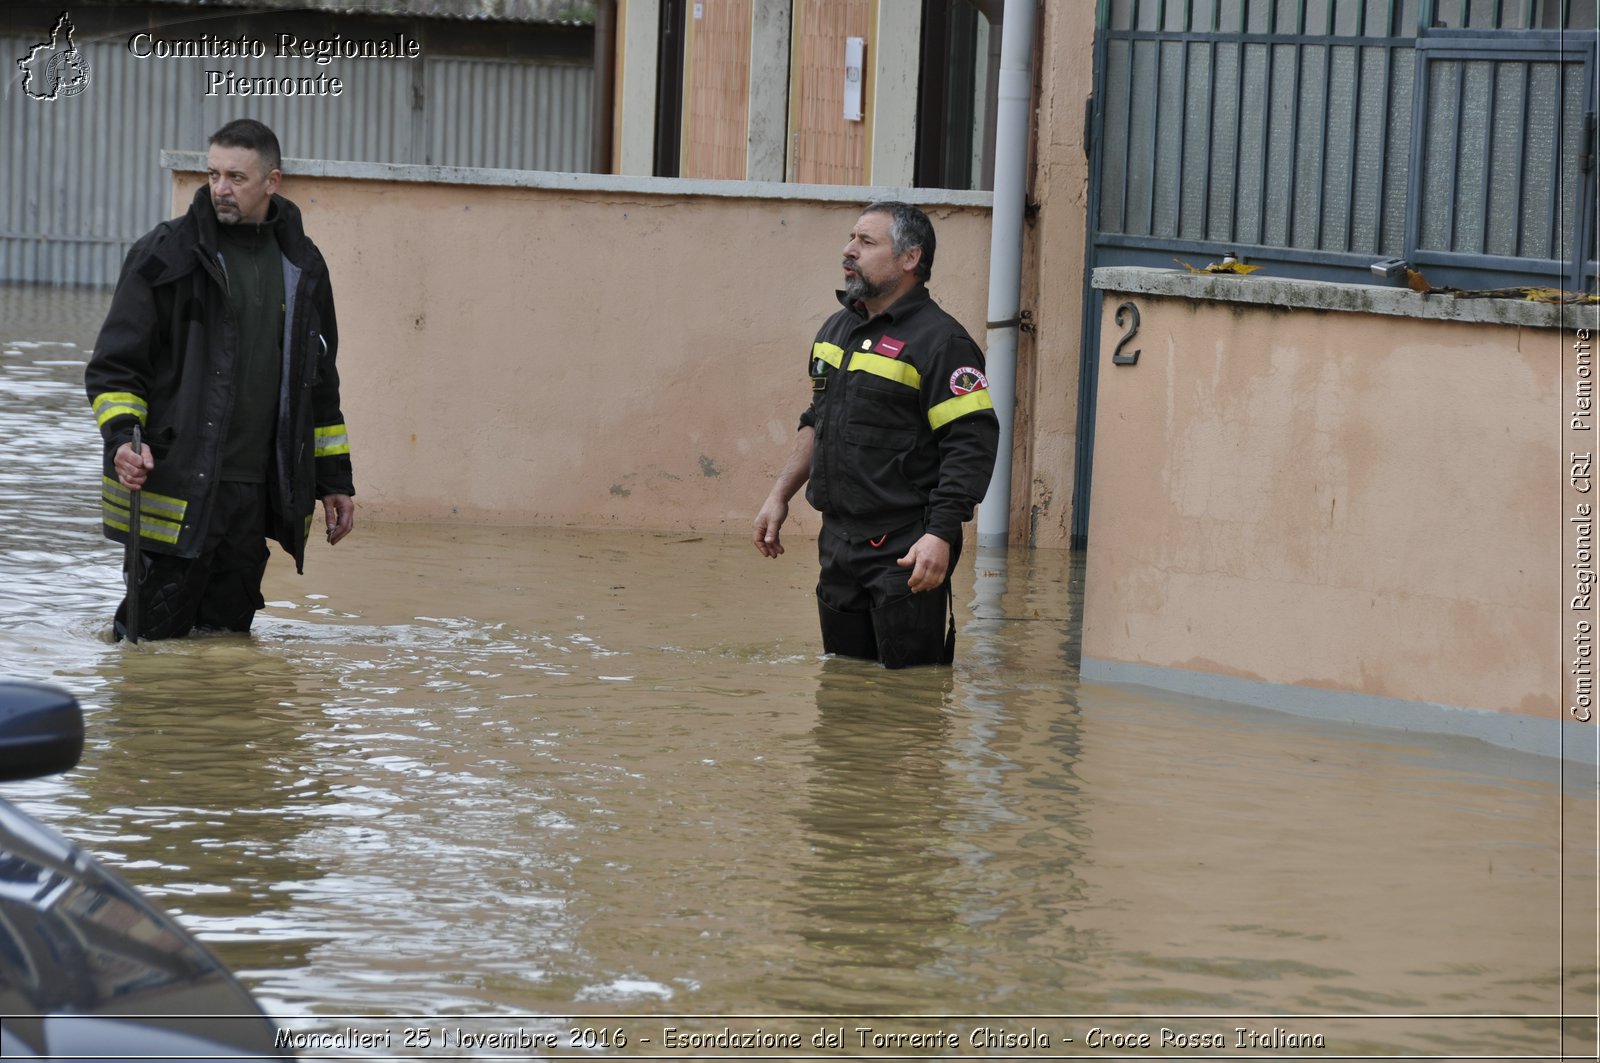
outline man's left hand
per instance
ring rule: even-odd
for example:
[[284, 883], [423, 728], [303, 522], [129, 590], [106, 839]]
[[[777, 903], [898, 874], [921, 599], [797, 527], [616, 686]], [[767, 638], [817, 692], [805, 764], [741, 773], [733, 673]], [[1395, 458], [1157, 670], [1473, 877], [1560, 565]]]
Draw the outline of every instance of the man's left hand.
[[948, 571], [950, 556], [950, 544], [935, 534], [926, 533], [915, 542], [905, 555], [896, 561], [899, 566], [913, 568], [908, 583], [909, 589], [915, 593], [939, 588], [943, 584]]
[[340, 494], [330, 494], [322, 498], [327, 532], [327, 540], [330, 544], [336, 544], [353, 530], [354, 518], [354, 504], [352, 496]]

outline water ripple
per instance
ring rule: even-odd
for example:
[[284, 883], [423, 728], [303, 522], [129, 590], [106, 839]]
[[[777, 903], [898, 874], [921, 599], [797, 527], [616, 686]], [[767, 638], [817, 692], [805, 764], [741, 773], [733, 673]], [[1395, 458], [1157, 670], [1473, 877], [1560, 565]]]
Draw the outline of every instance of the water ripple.
[[[745, 540], [586, 531], [363, 525], [336, 558], [317, 548], [300, 578], [275, 558], [255, 632], [130, 646], [109, 639], [121, 558], [98, 528], [99, 442], [82, 393], [82, 369], [108, 295], [0, 288], [0, 433], [27, 441], [0, 470], [0, 664], [7, 674], [63, 683], [84, 703], [89, 737], [81, 767], [61, 778], [8, 786], [6, 796], [94, 851], [179, 915], [294, 1029], [328, 1028], [340, 1015], [559, 1016], [590, 1011], [1027, 1013], [1249, 1010], [1253, 1012], [1561, 1012], [1563, 837], [1595, 837], [1593, 795], [1564, 793], [1549, 764], [1439, 740], [1318, 725], [1269, 713], [1079, 685], [1075, 661], [1082, 572], [1070, 556], [1016, 552], [957, 576], [989, 597], [958, 602], [963, 655], [955, 668], [897, 673], [819, 655], [809, 563], [756, 564]], [[1539, 1027], [1463, 1020], [1449, 1035], [1476, 1052], [1522, 1053]], [[1438, 1031], [1395, 1025], [1345, 1045], [1349, 1055], [1437, 1052]]]

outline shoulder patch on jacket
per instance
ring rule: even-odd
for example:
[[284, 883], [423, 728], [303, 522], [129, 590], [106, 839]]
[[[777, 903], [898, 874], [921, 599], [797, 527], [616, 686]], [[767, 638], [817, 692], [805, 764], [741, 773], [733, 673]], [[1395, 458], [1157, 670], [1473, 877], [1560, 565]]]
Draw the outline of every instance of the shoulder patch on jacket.
[[952, 393], [956, 395], [965, 395], [976, 391], [988, 389], [988, 382], [984, 374], [975, 367], [965, 366], [954, 371], [949, 380], [949, 386]]

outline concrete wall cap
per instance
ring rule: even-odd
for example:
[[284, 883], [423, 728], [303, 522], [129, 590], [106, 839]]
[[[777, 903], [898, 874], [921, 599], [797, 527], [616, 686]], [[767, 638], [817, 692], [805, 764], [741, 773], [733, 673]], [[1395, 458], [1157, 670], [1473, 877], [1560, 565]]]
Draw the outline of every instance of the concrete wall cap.
[[[412, 183], [447, 184], [667, 196], [698, 196], [866, 204], [875, 200], [896, 199], [921, 206], [992, 209], [992, 192], [879, 186], [818, 185], [800, 183], [686, 179], [598, 174], [284, 158], [280, 167], [284, 175]], [[164, 150], [159, 154], [162, 168], [176, 172], [205, 172], [205, 152]]]
[[1399, 287], [1265, 277], [1260, 274], [1240, 275], [1192, 273], [1185, 270], [1138, 267], [1101, 267], [1093, 270], [1093, 286], [1102, 291], [1267, 306], [1277, 309], [1298, 309], [1390, 315], [1418, 319], [1507, 325], [1534, 328], [1595, 328], [1600, 316], [1600, 305], [1561, 305], [1500, 298], [1459, 298], [1446, 294], [1424, 295]]

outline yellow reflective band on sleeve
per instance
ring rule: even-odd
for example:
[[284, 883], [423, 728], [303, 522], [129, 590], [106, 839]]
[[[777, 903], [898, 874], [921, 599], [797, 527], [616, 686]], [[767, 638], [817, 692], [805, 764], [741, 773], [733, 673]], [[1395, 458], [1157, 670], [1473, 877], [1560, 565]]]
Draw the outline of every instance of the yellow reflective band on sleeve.
[[849, 371], [864, 371], [876, 376], [903, 384], [915, 389], [920, 388], [921, 380], [920, 374], [912, 364], [880, 355], [866, 352], [855, 352], [849, 367]]
[[147, 421], [148, 409], [146, 401], [140, 396], [130, 393], [112, 393], [108, 392], [95, 397], [92, 403], [98, 426], [102, 427], [110, 420], [116, 417], [130, 415], [136, 417], [142, 426]]
[[811, 356], [828, 364], [837, 369], [841, 367], [844, 353], [842, 348], [834, 344], [822, 342], [814, 342]]
[[946, 400], [929, 409], [928, 417], [930, 425], [935, 431], [953, 421], [967, 415], [985, 410], [993, 410], [993, 403], [986, 388]]
[[320, 458], [338, 455], [349, 455], [350, 449], [347, 427], [343, 424], [318, 427], [314, 430], [315, 439], [315, 457]]
[[[141, 538], [176, 545], [188, 504], [185, 500], [144, 490], [141, 494], [141, 511], [140, 532]], [[125, 532], [130, 528], [131, 493], [115, 478], [102, 477], [102, 516], [106, 526]]]

